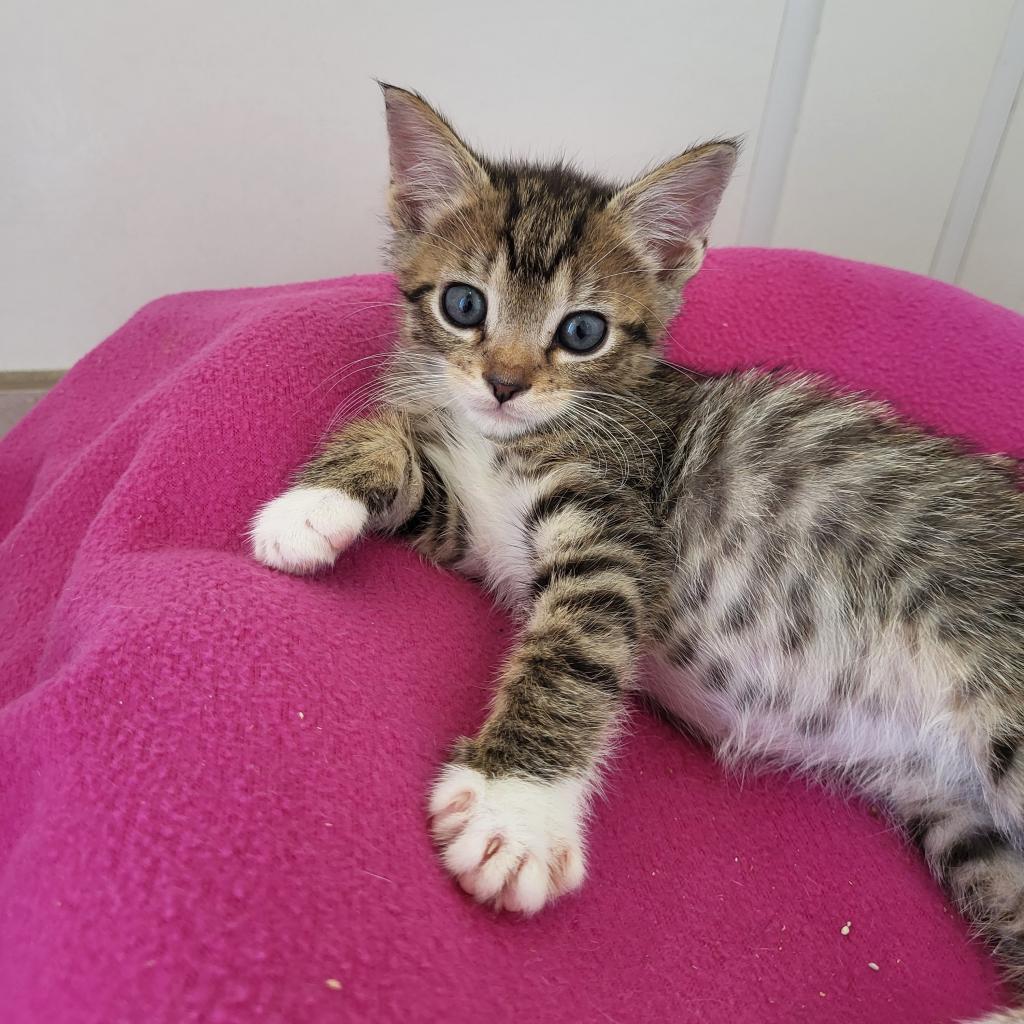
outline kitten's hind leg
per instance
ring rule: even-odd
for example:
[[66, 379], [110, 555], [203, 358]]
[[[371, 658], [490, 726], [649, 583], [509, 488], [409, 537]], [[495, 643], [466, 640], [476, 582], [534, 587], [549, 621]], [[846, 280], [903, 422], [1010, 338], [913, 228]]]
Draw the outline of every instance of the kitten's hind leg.
[[[899, 801], [896, 808], [910, 837], [921, 850], [934, 875], [942, 882], [961, 912], [990, 944], [1013, 986], [1024, 993], [1024, 857], [1020, 845], [1020, 838], [999, 827], [982, 797], [953, 799], [944, 796]], [[1014, 1021], [1024, 1021], [1024, 1017], [1010, 1017]]]

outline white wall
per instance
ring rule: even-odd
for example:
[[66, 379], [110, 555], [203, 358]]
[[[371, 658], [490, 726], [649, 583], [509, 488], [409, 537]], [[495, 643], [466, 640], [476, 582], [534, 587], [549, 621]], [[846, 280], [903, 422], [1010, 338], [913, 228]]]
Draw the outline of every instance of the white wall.
[[[771, 82], [786, 0], [592, 0], [588, 3], [391, 0], [388, 4], [270, 0], [5, 0], [0, 8], [0, 369], [66, 367], [150, 298], [170, 291], [311, 279], [378, 268], [386, 169], [381, 104], [373, 76], [418, 88], [450, 114], [469, 140], [487, 151], [570, 155], [585, 166], [625, 176], [705, 135], [746, 132], [747, 153], [722, 211], [715, 240], [721, 245], [743, 240], [802, 245], [926, 272], [1010, 16], [1013, 0], [826, 0], [790, 0], [786, 30], [821, 19], [807, 74], [786, 93]], [[1001, 301], [1021, 304], [1019, 259], [1008, 224], [1022, 222], [1020, 128], [1005, 143], [962, 271], [966, 284]], [[796, 135], [766, 139], [765, 157], [754, 162], [765, 103], [791, 104]], [[751, 189], [750, 167], [766, 165], [773, 151], [782, 162], [781, 190]], [[747, 191], [759, 209], [745, 213], [769, 237], [740, 239]]]
[[1024, 312], [1024, 190], [1024, 104], [1018, 103], [1003, 142], [1001, 154], [977, 220], [959, 282], [967, 288], [984, 294], [995, 301]]
[[928, 273], [1014, 0], [835, 0], [826, 1], [773, 241]]

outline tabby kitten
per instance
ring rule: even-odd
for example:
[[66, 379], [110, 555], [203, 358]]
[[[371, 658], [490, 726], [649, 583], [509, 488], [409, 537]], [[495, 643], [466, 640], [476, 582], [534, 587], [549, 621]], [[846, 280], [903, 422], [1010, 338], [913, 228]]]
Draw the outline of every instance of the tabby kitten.
[[415, 94], [385, 85], [392, 179], [393, 266], [405, 299], [400, 343], [375, 416], [348, 424], [301, 472], [295, 486], [259, 511], [251, 530], [255, 555], [268, 566], [297, 573], [323, 569], [367, 529], [402, 535], [424, 556], [477, 577], [523, 616], [522, 636], [503, 670], [493, 709], [477, 736], [458, 742], [429, 799], [432, 830], [446, 867], [477, 900], [529, 914], [583, 882], [586, 805], [631, 689], [641, 688], [700, 732], [726, 757], [759, 756], [852, 781], [900, 818], [935, 872], [1012, 968], [1024, 977], [1024, 508], [1012, 464], [971, 455], [903, 423], [881, 404], [837, 396], [805, 379], [744, 373], [712, 378], [677, 371], [657, 359], [666, 324], [680, 307], [682, 286], [701, 266], [709, 226], [735, 162], [737, 144], [720, 140], [691, 149], [623, 188], [560, 167], [494, 163], [469, 150], [444, 119]]

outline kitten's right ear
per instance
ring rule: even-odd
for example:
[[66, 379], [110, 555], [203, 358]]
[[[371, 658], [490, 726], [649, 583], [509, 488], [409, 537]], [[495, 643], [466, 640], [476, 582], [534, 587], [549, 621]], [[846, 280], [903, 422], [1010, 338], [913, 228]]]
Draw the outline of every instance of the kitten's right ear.
[[391, 178], [390, 211], [395, 229], [420, 230], [441, 210], [474, 185], [487, 179], [486, 173], [470, 150], [459, 138], [445, 119], [417, 94], [385, 83], [379, 83], [384, 94], [390, 154]]

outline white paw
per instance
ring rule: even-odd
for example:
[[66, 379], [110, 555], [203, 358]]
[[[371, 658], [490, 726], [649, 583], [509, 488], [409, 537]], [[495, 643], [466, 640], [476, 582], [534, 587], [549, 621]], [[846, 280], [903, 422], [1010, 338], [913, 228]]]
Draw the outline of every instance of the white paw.
[[366, 505], [336, 489], [319, 487], [296, 487], [284, 493], [264, 506], [254, 518], [250, 532], [252, 547], [255, 557], [266, 566], [292, 573], [305, 573], [328, 567], [333, 564], [338, 554], [350, 545], [361, 534], [368, 517]]
[[549, 901], [582, 885], [585, 873], [581, 823], [584, 795], [582, 783], [572, 780], [549, 784], [515, 777], [489, 779], [476, 770], [452, 764], [444, 770], [431, 795], [429, 806], [432, 832], [446, 867], [456, 878], [465, 891], [481, 902], [492, 902], [497, 908], [534, 914]]

